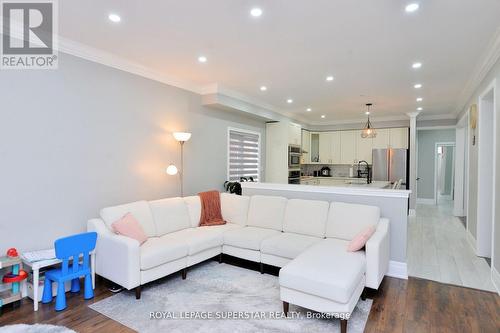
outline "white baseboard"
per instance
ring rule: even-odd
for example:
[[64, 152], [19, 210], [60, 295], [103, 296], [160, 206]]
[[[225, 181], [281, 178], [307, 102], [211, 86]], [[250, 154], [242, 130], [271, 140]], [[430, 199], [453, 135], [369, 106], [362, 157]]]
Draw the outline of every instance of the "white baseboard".
[[403, 262], [394, 261], [390, 260], [389, 263], [388, 272], [385, 274], [388, 276], [403, 279], [408, 279], [407, 267], [407, 263]]
[[476, 255], [476, 240], [473, 235], [468, 231], [470, 230], [466, 230], [466, 238], [469, 245], [470, 245], [472, 249], [474, 254]]
[[500, 295], [500, 273], [498, 272], [494, 266], [492, 266], [491, 275], [492, 280], [493, 284], [494, 285], [496, 289], [498, 294]]
[[414, 209], [409, 209], [408, 216], [416, 216], [416, 210]]
[[435, 205], [435, 199], [423, 198], [417, 198], [417, 204], [424, 204], [431, 205]]

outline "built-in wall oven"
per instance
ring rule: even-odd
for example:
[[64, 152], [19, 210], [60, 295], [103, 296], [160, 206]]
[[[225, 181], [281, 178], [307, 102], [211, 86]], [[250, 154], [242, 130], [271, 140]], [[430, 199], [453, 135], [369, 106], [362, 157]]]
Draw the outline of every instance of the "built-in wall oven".
[[288, 165], [289, 169], [298, 168], [300, 168], [301, 152], [301, 146], [297, 145], [289, 145], [288, 150]]
[[288, 180], [288, 184], [300, 184], [300, 176], [301, 172], [299, 168], [298, 170], [289, 170]]

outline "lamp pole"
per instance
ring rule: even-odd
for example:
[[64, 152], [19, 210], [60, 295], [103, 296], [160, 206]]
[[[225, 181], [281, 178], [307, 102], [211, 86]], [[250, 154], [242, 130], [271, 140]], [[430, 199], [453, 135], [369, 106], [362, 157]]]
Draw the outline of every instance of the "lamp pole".
[[181, 158], [180, 173], [181, 197], [183, 197], [183, 146], [185, 142], [186, 141], [180, 141], [181, 149]]

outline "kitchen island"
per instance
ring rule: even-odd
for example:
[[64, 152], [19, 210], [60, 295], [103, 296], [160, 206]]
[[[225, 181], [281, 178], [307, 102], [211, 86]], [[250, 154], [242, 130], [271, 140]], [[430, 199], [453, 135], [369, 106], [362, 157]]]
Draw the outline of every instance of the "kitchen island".
[[392, 189], [392, 184], [388, 181], [373, 181], [369, 184], [367, 183], [366, 178], [359, 178], [337, 177], [322, 177], [302, 176], [300, 184], [303, 185], [326, 186], [347, 187], [364, 187], [369, 188], [388, 189]]

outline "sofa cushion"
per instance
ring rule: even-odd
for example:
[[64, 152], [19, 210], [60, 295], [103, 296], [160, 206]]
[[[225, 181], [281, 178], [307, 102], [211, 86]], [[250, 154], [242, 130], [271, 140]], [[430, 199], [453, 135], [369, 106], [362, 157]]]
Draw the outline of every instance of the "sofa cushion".
[[190, 218], [191, 226], [192, 227], [198, 227], [200, 223], [201, 213], [201, 201], [199, 196], [189, 196], [183, 198], [187, 205]]
[[183, 199], [178, 197], [176, 198], [169, 198], [152, 201], [149, 202], [154, 222], [155, 223], [157, 236], [161, 236], [173, 232], [191, 227], [190, 217], [188, 211], [187, 205]]
[[139, 242], [139, 245], [143, 244], [148, 238], [144, 232], [143, 228], [140, 224], [131, 213], [126, 213], [123, 217], [112, 223], [113, 231], [117, 234], [125, 236], [133, 239]]
[[247, 224], [248, 209], [250, 200], [250, 197], [226, 193], [221, 193], [220, 195], [222, 215], [224, 220], [228, 222], [237, 224], [243, 226]]
[[272, 237], [266, 239], [262, 241], [261, 248], [261, 253], [269, 254], [286, 258], [292, 259], [296, 257], [301, 253], [311, 246], [322, 240], [321, 238], [285, 232]]
[[139, 223], [148, 237], [152, 237], [156, 236], [156, 229], [148, 202], [144, 201], [138, 201], [130, 203], [116, 206], [114, 206], [101, 209], [100, 214], [102, 219], [110, 230], [112, 230], [112, 223], [123, 217], [126, 213], [131, 213]]
[[188, 253], [189, 255], [193, 255], [206, 250], [211, 249], [215, 247], [222, 246], [223, 242], [223, 235], [220, 231], [214, 230], [207, 228], [197, 227], [199, 228], [191, 228], [182, 230], [172, 233], [168, 234], [164, 236], [170, 238], [181, 241], [188, 245], [189, 250]]
[[277, 196], [271, 196], [253, 195], [250, 200], [247, 225], [255, 227], [271, 229], [281, 231], [283, 227], [283, 221], [287, 200], [286, 198]]
[[227, 223], [223, 225], [209, 226], [204, 226], [198, 227], [199, 229], [204, 230], [208, 230], [214, 232], [220, 233], [222, 235], [226, 232], [232, 230], [239, 229], [243, 228], [243, 226], [233, 223]]
[[339, 238], [345, 240], [351, 240], [358, 234], [370, 226], [376, 227], [380, 218], [380, 208], [375, 206], [353, 204], [338, 202], [331, 202], [327, 224], [326, 237], [335, 238]]
[[324, 238], [325, 234], [327, 217], [328, 217], [329, 203], [325, 201], [313, 200], [291, 199], [287, 201], [283, 225], [283, 231], [305, 235]]
[[364, 252], [347, 252], [347, 248], [348, 242], [340, 239], [324, 239], [309, 248], [280, 270], [279, 277], [280, 286], [296, 290], [316, 296], [326, 298], [341, 303], [347, 303], [362, 279], [366, 270], [366, 261]]
[[178, 240], [174, 238], [167, 237], [167, 236], [149, 238], [140, 248], [140, 264], [141, 270], [147, 270], [166, 263], [185, 257], [188, 255], [189, 248], [186, 242], [181, 239]]
[[237, 229], [228, 231], [224, 233], [224, 244], [246, 249], [255, 250], [260, 251], [262, 241], [273, 236], [280, 234], [280, 232], [275, 230], [263, 228], [253, 227], [244, 227]]

